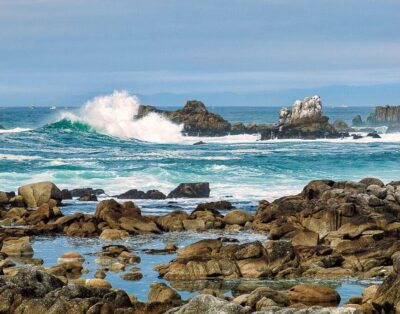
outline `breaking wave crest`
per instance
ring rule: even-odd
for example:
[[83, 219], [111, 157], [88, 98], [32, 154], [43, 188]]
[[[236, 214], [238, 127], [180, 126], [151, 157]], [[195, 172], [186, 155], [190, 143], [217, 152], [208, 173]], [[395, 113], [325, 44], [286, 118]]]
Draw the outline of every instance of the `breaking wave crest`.
[[52, 125], [58, 128], [69, 128], [78, 129], [82, 131], [94, 131], [111, 136], [123, 139], [137, 139], [143, 141], [158, 143], [177, 143], [182, 141], [183, 137], [181, 133], [183, 126], [175, 124], [156, 113], [151, 113], [140, 119], [134, 118], [138, 113], [140, 104], [138, 98], [129, 94], [125, 91], [115, 91], [109, 95], [96, 97], [85, 104], [78, 114], [67, 112], [61, 113], [60, 121]]

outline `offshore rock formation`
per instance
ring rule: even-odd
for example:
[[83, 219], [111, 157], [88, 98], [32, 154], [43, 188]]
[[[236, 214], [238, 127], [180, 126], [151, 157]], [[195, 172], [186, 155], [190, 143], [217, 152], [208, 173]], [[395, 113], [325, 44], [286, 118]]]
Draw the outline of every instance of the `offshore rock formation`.
[[277, 125], [266, 130], [262, 134], [261, 140], [276, 139], [274, 138], [283, 139], [300, 138], [304, 139], [327, 138], [339, 138], [349, 134], [340, 132], [332, 125], [328, 123], [329, 118], [322, 115], [322, 103], [319, 96], [306, 97], [303, 101], [299, 100], [295, 101], [291, 110], [284, 107], [280, 110], [279, 117], [279, 121]]
[[190, 136], [221, 136], [229, 134], [231, 128], [231, 124], [219, 115], [209, 112], [205, 106], [201, 101], [192, 100], [187, 102], [183, 109], [172, 111], [161, 110], [151, 106], [140, 106], [137, 118], [140, 118], [151, 112], [155, 112], [161, 114], [170, 120], [178, 124], [184, 124], [183, 132]]
[[391, 129], [396, 129], [396, 130], [400, 129], [400, 106], [377, 106], [376, 108], [375, 106], [375, 111], [368, 116], [367, 121], [367, 125], [372, 126], [383, 126], [383, 125], [387, 126]]
[[371, 128], [366, 130], [370, 132], [373, 127], [377, 127], [384, 126], [388, 127], [388, 131], [400, 131], [400, 106], [392, 106], [386, 105], [388, 106], [379, 106], [375, 107], [374, 112], [369, 115], [366, 121], [363, 121], [360, 115], [355, 116], [352, 121], [352, 125], [355, 127], [360, 127]]

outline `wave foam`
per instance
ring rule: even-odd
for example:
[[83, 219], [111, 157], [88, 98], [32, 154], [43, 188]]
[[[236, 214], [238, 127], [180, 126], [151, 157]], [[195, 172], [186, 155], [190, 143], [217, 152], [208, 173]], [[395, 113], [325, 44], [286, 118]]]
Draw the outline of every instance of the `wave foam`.
[[174, 143], [181, 142], [184, 137], [181, 133], [183, 126], [175, 124], [156, 113], [151, 113], [140, 119], [133, 118], [138, 114], [140, 104], [138, 98], [130, 95], [125, 91], [115, 91], [110, 95], [97, 97], [87, 102], [81, 110], [78, 116], [69, 112], [65, 112], [61, 114], [61, 118], [70, 120], [74, 122], [79, 121], [86, 123], [95, 130], [104, 134], [124, 139], [132, 138], [144, 141], [159, 143]]
[[28, 128], [24, 128], [16, 127], [18, 128], [8, 129], [0, 129], [0, 134], [5, 133], [16, 133], [30, 131], [32, 130]]

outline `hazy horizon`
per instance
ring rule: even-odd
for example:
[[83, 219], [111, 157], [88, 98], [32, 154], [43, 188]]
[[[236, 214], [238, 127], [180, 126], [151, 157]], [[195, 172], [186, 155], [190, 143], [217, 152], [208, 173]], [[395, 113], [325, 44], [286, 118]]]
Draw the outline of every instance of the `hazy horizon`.
[[121, 0], [117, 2], [85, 0], [5, 0], [0, 3], [0, 106], [45, 106], [58, 105], [79, 106], [95, 96], [108, 94], [115, 90], [125, 90], [140, 97], [142, 102], [160, 106], [170, 105], [179, 106], [184, 99], [200, 98], [209, 106], [290, 106], [293, 101], [309, 95], [320, 94], [325, 105], [371, 106], [400, 103], [400, 18], [400, 3], [392, 0], [341, 0], [333, 2], [328, 0], [254, 0], [248, 1], [230, 0], [191, 2], [174, 0], [168, 1]]

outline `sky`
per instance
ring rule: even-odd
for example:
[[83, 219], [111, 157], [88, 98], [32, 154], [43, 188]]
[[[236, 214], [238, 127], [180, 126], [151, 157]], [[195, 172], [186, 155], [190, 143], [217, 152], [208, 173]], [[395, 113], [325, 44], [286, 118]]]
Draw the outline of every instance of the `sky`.
[[114, 90], [126, 90], [153, 104], [165, 104], [193, 97], [209, 100], [214, 105], [285, 105], [295, 97], [301, 98], [310, 94], [319, 94], [331, 104], [372, 105], [379, 103], [400, 104], [400, 0], [271, 0], [117, 0], [0, 0], [0, 106], [45, 105], [80, 105], [93, 96], [110, 93]]

